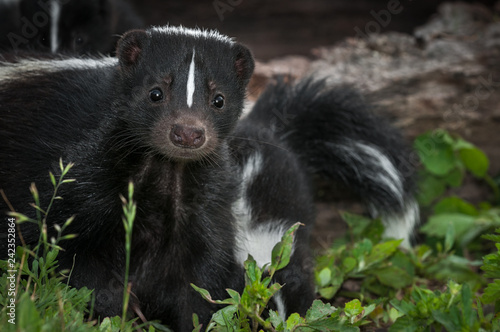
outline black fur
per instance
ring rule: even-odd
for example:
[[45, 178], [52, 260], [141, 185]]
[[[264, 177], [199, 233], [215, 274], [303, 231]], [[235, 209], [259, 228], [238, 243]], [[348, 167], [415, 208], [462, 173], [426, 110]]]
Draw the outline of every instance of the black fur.
[[[58, 174], [56, 162], [61, 157], [76, 164], [70, 175], [78, 180], [74, 185], [64, 185], [60, 193], [65, 199], [56, 203], [49, 219], [51, 233], [54, 224], [61, 224], [68, 217], [76, 213], [76, 219], [67, 232], [79, 234], [77, 238], [63, 246], [67, 249], [60, 257], [61, 268], [70, 268], [74, 255], [76, 262], [71, 281], [75, 287], [85, 286], [96, 289], [96, 313], [103, 315], [119, 314], [124, 266], [122, 211], [119, 196], [126, 193], [127, 181], [135, 182], [138, 210], [133, 237], [131, 279], [135, 296], [133, 306], [139, 307], [148, 319], [161, 319], [178, 331], [188, 330], [193, 312], [197, 312], [204, 323], [209, 320], [212, 307], [190, 288], [189, 282], [206, 288], [219, 298], [226, 296], [224, 289], [228, 287], [240, 289], [243, 280], [242, 269], [233, 259], [235, 240], [231, 207], [238, 185], [230, 159], [226, 137], [234, 126], [241, 112], [246, 85], [253, 69], [253, 61], [247, 49], [240, 45], [214, 41], [210, 39], [151, 32], [135, 31], [123, 37], [118, 49], [120, 63], [96, 69], [70, 69], [53, 72], [26, 72], [0, 84], [0, 138], [2, 142], [0, 174], [1, 187], [16, 210], [31, 213], [28, 188], [31, 181], [36, 183], [45, 207], [52, 188], [47, 176], [49, 169]], [[178, 155], [164, 148], [170, 146], [168, 132], [173, 123], [187, 122], [196, 118], [211, 136], [206, 149], [193, 151], [177, 149]], [[195, 45], [199, 53], [198, 72], [197, 88], [201, 91], [195, 99], [196, 108], [187, 109], [185, 102], [186, 77], [177, 69], [188, 65]], [[37, 242], [38, 234], [35, 225], [25, 224], [20, 228], [28, 244]], [[217, 91], [223, 91], [227, 98], [224, 112], [213, 108], [210, 100]], [[161, 88], [165, 95], [160, 103], [149, 101], [149, 91], [154, 88]], [[229, 68], [244, 63], [239, 75]], [[6, 243], [2, 240], [2, 256]]]
[[[309, 77], [296, 84], [287, 83], [288, 77], [279, 77], [262, 94], [248, 117], [262, 128], [268, 128], [271, 132], [289, 145], [291, 149], [297, 153], [312, 174], [320, 174], [331, 180], [345, 185], [352, 190], [365, 202], [379, 212], [399, 214], [405, 211], [405, 202], [413, 199], [415, 188], [415, 170], [409, 162], [411, 151], [399, 132], [373, 113], [371, 108], [355, 90], [344, 86], [329, 86], [326, 80]], [[385, 155], [399, 173], [402, 185], [401, 192], [395, 192], [376, 179], [377, 168], [369, 160], [357, 159], [355, 154], [360, 153], [352, 148], [353, 142], [365, 144], [375, 147], [381, 155]]]
[[[74, 54], [109, 54], [113, 52], [120, 35], [130, 29], [144, 27], [142, 19], [137, 16], [127, 0], [59, 0], [61, 7], [58, 28], [58, 47], [56, 52]], [[19, 0], [18, 3], [0, 6], [0, 17], [5, 16], [9, 18], [0, 25], [0, 50], [13, 50], [20, 51], [27, 50], [34, 51], [51, 52], [51, 35], [52, 17], [50, 0]]]
[[[96, 313], [102, 316], [120, 314], [125, 253], [120, 194], [125, 195], [128, 182], [133, 180], [138, 210], [134, 227], [131, 266], [132, 308], [140, 310], [148, 320], [159, 319], [179, 332], [192, 329], [191, 316], [196, 312], [205, 325], [217, 307], [210, 305], [191, 289], [190, 283], [208, 289], [214, 298], [226, 298], [225, 288], [243, 290], [243, 261], [252, 246], [250, 235], [280, 234], [298, 220], [306, 225], [298, 231], [291, 263], [276, 275], [276, 280], [286, 285], [280, 292], [287, 314], [294, 312], [304, 314], [314, 298], [311, 282], [312, 259], [309, 250], [309, 231], [314, 219], [310, 179], [312, 173], [319, 171], [354, 186], [366, 186], [356, 190], [370, 202], [379, 202], [391, 212], [401, 213], [403, 207], [392, 207], [392, 194], [374, 198], [387, 187], [382, 183], [364, 183], [363, 173], [370, 171], [370, 160], [357, 160], [358, 172], [352, 173], [341, 159], [345, 151], [329, 149], [330, 144], [343, 143], [344, 137], [356, 140], [367, 139], [392, 159], [395, 131], [384, 125], [378, 130], [378, 119], [368, 114], [363, 106], [342, 90], [330, 90], [324, 83], [307, 80], [295, 86], [281, 81], [265, 92], [249, 116], [238, 122], [243, 106], [245, 90], [253, 70], [253, 60], [248, 48], [216, 34], [177, 28], [161, 28], [127, 33], [120, 41], [117, 50], [118, 60], [105, 59], [97, 66], [89, 59], [78, 65], [55, 69], [54, 62], [4, 63], [0, 68], [0, 160], [0, 186], [17, 211], [34, 215], [28, 189], [31, 182], [36, 182], [44, 207], [52, 193], [47, 171], [57, 173], [59, 158], [76, 163], [70, 174], [77, 183], [64, 185], [60, 193], [64, 200], [55, 202], [49, 218], [49, 232], [72, 214], [76, 217], [68, 232], [78, 234], [77, 238], [61, 245], [67, 250], [59, 255], [61, 268], [70, 268], [75, 260], [71, 281], [75, 287], [87, 286], [96, 290]], [[23, 223], [20, 228], [27, 243], [33, 245], [38, 239], [37, 226]], [[187, 100], [188, 72], [192, 61], [196, 66], [192, 107]], [[273, 117], [283, 109], [296, 117], [283, 127]], [[405, 199], [411, 199], [409, 180], [405, 186]], [[0, 242], [1, 256], [5, 253], [6, 240]], [[273, 243], [262, 243], [255, 246], [272, 248]], [[0, 209], [6, 212], [7, 206], [1, 201]], [[312, 166], [313, 172], [308, 172], [306, 165]]]

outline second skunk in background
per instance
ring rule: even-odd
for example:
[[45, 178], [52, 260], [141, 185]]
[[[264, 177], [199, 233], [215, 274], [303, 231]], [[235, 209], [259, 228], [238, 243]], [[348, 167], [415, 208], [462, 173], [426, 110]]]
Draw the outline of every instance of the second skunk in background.
[[[331, 87], [323, 81], [305, 79], [295, 84], [279, 80], [264, 92], [249, 115], [240, 121], [246, 89], [254, 68], [253, 56], [246, 47], [215, 31], [168, 27], [129, 31], [118, 43], [117, 58], [88, 59], [72, 58], [45, 61], [25, 60], [0, 64], [0, 187], [16, 210], [34, 217], [29, 188], [31, 181], [36, 183], [43, 206], [53, 194], [48, 172], [58, 173], [59, 158], [76, 163], [69, 175], [77, 182], [64, 185], [58, 193], [65, 199], [54, 202], [47, 222], [48, 238], [70, 216], [77, 215], [66, 232], [79, 235], [63, 244], [58, 258], [61, 269], [73, 268], [70, 281], [72, 286], [96, 289], [95, 313], [102, 317], [121, 314], [123, 288], [124, 262], [124, 235], [120, 194], [126, 195], [129, 180], [135, 183], [134, 197], [138, 206], [132, 239], [130, 280], [132, 285], [131, 310], [140, 311], [149, 320], [160, 320], [177, 331], [192, 331], [192, 313], [197, 313], [205, 327], [218, 306], [206, 302], [191, 288], [190, 283], [206, 289], [217, 299], [226, 298], [226, 287], [241, 291], [244, 286], [244, 262], [250, 253], [261, 267], [271, 261], [271, 250], [289, 227], [297, 222], [306, 224], [297, 231], [289, 266], [275, 274], [276, 281], [285, 285], [273, 299], [273, 307], [284, 317], [294, 312], [304, 314], [314, 298], [308, 233], [314, 222], [311, 177], [317, 173], [347, 185], [365, 201], [374, 215], [381, 216], [387, 227], [386, 235], [402, 238], [408, 243], [418, 218], [418, 211], [414, 202], [412, 173], [400, 167], [399, 158], [408, 158], [408, 150], [397, 131], [372, 114], [356, 93], [346, 89]], [[27, 244], [33, 246], [39, 240], [38, 225], [24, 223], [19, 227]], [[276, 119], [276, 114], [288, 114], [285, 124]], [[5, 255], [7, 240], [1, 240], [0, 255]], [[8, 206], [0, 200], [0, 212], [5, 213]], [[0, 223], [1, 234], [6, 234], [6, 223]]]
[[129, 30], [144, 27], [142, 19], [136, 15], [131, 5], [125, 0], [0, 0], [0, 51], [17, 50], [39, 51], [49, 53], [94, 54], [111, 54], [115, 49], [119, 36]]

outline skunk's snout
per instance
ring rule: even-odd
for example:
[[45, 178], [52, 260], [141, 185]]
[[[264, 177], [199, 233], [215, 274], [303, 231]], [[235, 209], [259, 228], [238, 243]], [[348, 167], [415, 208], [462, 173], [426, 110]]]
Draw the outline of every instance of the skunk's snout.
[[194, 149], [199, 148], [205, 143], [205, 128], [197, 126], [180, 124], [174, 124], [171, 129], [169, 136], [172, 143], [176, 146], [184, 148], [190, 148]]
[[161, 154], [172, 159], [182, 161], [191, 161], [198, 160], [211, 154], [216, 149], [219, 144], [219, 140], [214, 127], [209, 119], [191, 115], [184, 115], [180, 116], [166, 116], [159, 119], [153, 127], [150, 138], [151, 147]]

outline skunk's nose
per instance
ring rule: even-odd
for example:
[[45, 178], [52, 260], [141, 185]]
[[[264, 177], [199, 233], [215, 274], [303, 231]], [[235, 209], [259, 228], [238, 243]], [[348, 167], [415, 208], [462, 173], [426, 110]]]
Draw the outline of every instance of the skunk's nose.
[[205, 141], [205, 129], [201, 127], [194, 126], [188, 125], [174, 124], [171, 129], [170, 135], [170, 139], [174, 145], [184, 148], [191, 148], [193, 149], [201, 147]]

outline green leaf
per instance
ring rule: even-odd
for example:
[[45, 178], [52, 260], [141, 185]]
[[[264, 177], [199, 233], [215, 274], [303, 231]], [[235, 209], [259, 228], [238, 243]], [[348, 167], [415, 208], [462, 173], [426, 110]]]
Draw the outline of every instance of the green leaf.
[[113, 331], [119, 332], [120, 330], [120, 324], [121, 322], [116, 323], [116, 320], [113, 321], [110, 317], [105, 317], [102, 322], [99, 326], [99, 331], [102, 332], [115, 332]]
[[372, 220], [363, 216], [346, 212], [341, 212], [341, 216], [342, 218], [347, 224], [354, 236], [358, 236], [363, 233], [364, 230], [371, 224]]
[[452, 248], [454, 243], [455, 235], [455, 229], [453, 223], [449, 222], [451, 223], [448, 223], [448, 227], [445, 236], [445, 245], [444, 250], [445, 252], [449, 252]]
[[446, 213], [442, 214], [431, 216], [426, 224], [421, 228], [421, 232], [422, 232], [428, 235], [444, 238], [448, 230], [448, 224], [452, 222], [455, 230], [456, 240], [462, 236], [472, 228], [477, 217], [456, 213]]
[[192, 318], [193, 324], [193, 328], [194, 326], [193, 332], [201, 332], [202, 326], [199, 322], [199, 318], [198, 318], [197, 314], [193, 313]]
[[52, 184], [55, 188], [57, 184], [56, 181], [55, 177], [52, 172], [49, 172], [49, 176]]
[[233, 303], [239, 303], [241, 297], [239, 293], [231, 289], [226, 289], [227, 292], [230, 296], [235, 302]]
[[298, 313], [294, 313], [290, 315], [286, 322], [286, 327], [288, 330], [292, 330], [295, 327], [299, 325], [301, 325], [305, 323], [305, 319], [301, 317], [300, 316]]
[[362, 313], [363, 309], [363, 308], [360, 301], [357, 299], [355, 299], [345, 304], [344, 312], [347, 317], [354, 317]]
[[455, 168], [443, 177], [444, 182], [450, 186], [456, 188], [461, 186], [463, 182], [464, 177], [464, 173], [461, 169], [457, 168]]
[[261, 280], [262, 275], [262, 271], [257, 267], [257, 264], [253, 257], [249, 254], [248, 259], [244, 262], [244, 266], [246, 271], [246, 277], [248, 278], [249, 282], [250, 283], [254, 283]]
[[327, 267], [325, 267], [318, 273], [317, 278], [320, 287], [324, 287], [328, 285], [330, 283], [332, 274], [330, 269]]
[[351, 271], [357, 266], [357, 262], [355, 258], [351, 257], [347, 257], [342, 260], [342, 266], [345, 273], [349, 273]]
[[365, 256], [372, 252], [373, 247], [373, 243], [368, 239], [364, 239], [356, 243], [355, 247], [353, 248], [351, 252], [353, 257], [356, 259], [359, 264], [360, 268], [364, 268], [366, 264], [365, 261]]
[[468, 215], [475, 216], [479, 215], [478, 210], [471, 204], [456, 196], [450, 196], [452, 197], [447, 197], [438, 202], [434, 207], [434, 214], [457, 213], [465, 214]]
[[403, 316], [404, 316], [404, 314], [400, 312], [395, 308], [390, 308], [390, 309], [388, 313], [390, 321], [394, 322], [399, 318]]
[[471, 173], [477, 177], [482, 178], [486, 175], [489, 167], [489, 160], [485, 154], [480, 150], [476, 148], [466, 148], [460, 150], [459, 153], [461, 159], [465, 166]]
[[269, 318], [271, 323], [277, 331], [282, 331], [283, 329], [284, 322], [282, 318], [277, 312], [273, 310], [269, 310]]
[[[385, 230], [385, 227], [382, 222], [381, 219], [374, 219], [376, 220], [371, 220], [370, 222], [364, 229], [359, 236], [359, 238], [366, 238], [370, 239], [373, 243], [376, 243], [381, 242], [383, 238], [383, 234]], [[356, 241], [356, 235], [352, 238]]]
[[453, 314], [451, 310], [449, 311], [451, 312], [445, 312], [437, 310], [432, 310], [431, 312], [433, 318], [447, 329], [447, 331], [460, 331], [460, 322], [457, 317]]
[[16, 218], [16, 223], [19, 224], [26, 222], [29, 222], [37, 224], [38, 222], [35, 220], [30, 218], [23, 214], [16, 212], [8, 212], [7, 215], [12, 217]]
[[415, 263], [411, 256], [406, 253], [404, 253], [400, 250], [397, 250], [391, 257], [389, 261], [391, 265], [402, 269], [407, 272], [409, 276], [414, 277], [415, 277], [416, 272], [415, 271]]
[[320, 288], [319, 291], [320, 296], [325, 299], [332, 299], [340, 287], [341, 286], [329, 286], [331, 287]]
[[234, 317], [238, 310], [238, 306], [236, 305], [229, 305], [219, 310], [215, 313], [213, 314], [212, 319], [215, 322], [220, 326], [230, 326], [234, 319]]
[[473, 307], [472, 292], [469, 285], [466, 283], [462, 285], [461, 293], [461, 297], [463, 309], [462, 314], [463, 312], [463, 317], [465, 320], [467, 327], [471, 327], [475, 324], [476, 318], [477, 317], [474, 311]]
[[302, 224], [300, 223], [296, 223], [291, 226], [289, 230], [284, 234], [280, 242], [275, 245], [272, 251], [272, 257], [271, 268], [274, 268], [275, 271], [279, 270], [287, 266], [290, 260], [291, 253], [293, 248], [294, 235], [297, 230]]
[[428, 174], [424, 176], [423, 175], [421, 181], [419, 181], [419, 189], [417, 195], [418, 200], [421, 205], [425, 206], [429, 205], [437, 198], [443, 195], [446, 189], [446, 183], [445, 181], [434, 176], [430, 174]]
[[23, 293], [16, 307], [16, 318], [17, 328], [21, 331], [40, 331], [42, 321], [40, 317], [40, 314], [37, 309], [35, 303], [31, 299], [28, 293]]
[[488, 284], [484, 291], [482, 298], [483, 303], [490, 304], [488, 303], [493, 303], [500, 300], [500, 279], [496, 279], [492, 283]]
[[325, 331], [346, 332], [358, 332], [360, 331], [358, 327], [350, 326], [341, 321], [337, 318], [334, 319], [330, 318], [328, 319], [323, 319], [319, 320], [306, 324], [307, 328], [300, 328], [296, 331], [301, 332]]
[[394, 307], [400, 312], [406, 315], [407, 315], [415, 309], [415, 305], [410, 302], [403, 300], [399, 301], [396, 299], [392, 299], [394, 300], [390, 300], [390, 304]]
[[365, 262], [367, 266], [373, 265], [386, 259], [392, 255], [396, 251], [402, 240], [391, 240], [375, 245], [368, 256], [366, 258]]
[[435, 175], [442, 176], [447, 174], [456, 167], [456, 159], [452, 147], [448, 144], [444, 142], [441, 138], [431, 134], [423, 134], [415, 139], [414, 146], [422, 162], [428, 171]]
[[420, 329], [421, 325], [420, 325], [419, 321], [413, 319], [408, 316], [402, 316], [397, 319], [394, 323], [394, 324], [389, 327], [389, 332], [414, 332]]
[[212, 298], [209, 292], [206, 290], [202, 288], [198, 287], [195, 285], [191, 283], [192, 288], [196, 291], [206, 300], [212, 303], [216, 302], [212, 299]]
[[462, 149], [466, 149], [475, 148], [475, 146], [471, 143], [466, 141], [461, 138], [457, 138], [454, 143], [453, 146], [454, 150], [457, 151]]
[[327, 303], [326, 304], [319, 300], [315, 300], [312, 305], [307, 312], [305, 317], [307, 322], [309, 323], [323, 318], [328, 317], [336, 311], [337, 309], [331, 305]]
[[378, 280], [383, 284], [389, 287], [396, 289], [400, 289], [410, 285], [413, 283], [413, 277], [408, 274], [408, 272], [398, 267], [393, 266], [390, 266], [370, 271], [370, 273], [377, 277]]

